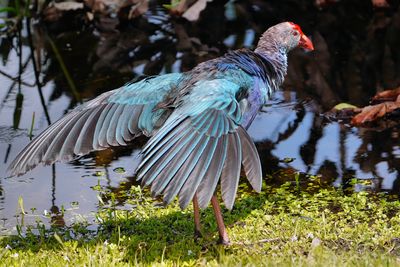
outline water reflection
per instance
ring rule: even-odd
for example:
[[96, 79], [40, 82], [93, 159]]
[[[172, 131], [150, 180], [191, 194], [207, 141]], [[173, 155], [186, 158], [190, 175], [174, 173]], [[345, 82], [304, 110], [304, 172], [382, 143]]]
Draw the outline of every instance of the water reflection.
[[[293, 91], [285, 97], [286, 93], [276, 93], [277, 102], [265, 108], [256, 119], [255, 123], [249, 129], [250, 134], [259, 144], [262, 149], [266, 143], [272, 144], [266, 147], [272, 157], [276, 158], [275, 163], [284, 158], [293, 158], [292, 162], [288, 163], [280, 162], [277, 167], [284, 168], [290, 168], [313, 175], [322, 174], [325, 178], [332, 179], [334, 185], [338, 186], [351, 178], [374, 179], [379, 181], [373, 189], [380, 190], [394, 190], [397, 194], [396, 181], [400, 175], [399, 170], [400, 158], [398, 154], [398, 128], [392, 128], [377, 132], [363, 129], [351, 128], [335, 122], [324, 123], [322, 117], [315, 113], [315, 105], [306, 104], [299, 108]], [[264, 163], [266, 167], [271, 159], [266, 159]], [[260, 154], [268, 152], [261, 149]], [[286, 104], [281, 104], [283, 99]]]
[[[309, 55], [297, 50], [291, 56], [288, 76], [282, 92], [277, 93], [256, 119], [249, 131], [256, 142], [262, 160], [264, 173], [272, 177], [271, 183], [282, 183], [279, 172], [291, 173], [302, 172], [320, 176], [331, 185], [349, 187], [359, 190], [383, 190], [400, 193], [400, 161], [399, 126], [395, 125], [381, 130], [351, 127], [335, 122], [327, 122], [320, 114], [341, 101], [364, 105], [378, 88], [394, 87], [400, 83], [400, 58], [397, 46], [400, 36], [400, 11], [395, 7], [384, 12], [374, 11], [358, 1], [342, 1], [330, 8], [317, 10], [307, 1], [283, 1], [273, 4], [256, 1], [242, 1], [235, 4], [230, 2], [227, 7], [213, 1], [213, 9], [206, 9], [199, 23], [191, 24], [171, 18], [161, 6], [157, 6], [133, 22], [121, 26], [116, 19], [99, 20], [89, 27], [70, 24], [71, 28], [35, 25], [31, 44], [26, 24], [21, 31], [21, 38], [0, 38], [0, 51], [3, 62], [0, 68], [0, 159], [0, 234], [11, 233], [16, 223], [15, 215], [19, 214], [18, 197], [23, 196], [26, 211], [25, 222], [34, 224], [37, 219], [58, 225], [69, 224], [84, 217], [93, 223], [93, 213], [98, 206], [97, 192], [91, 188], [101, 185], [116, 192], [125, 190], [134, 180], [133, 173], [139, 161], [139, 150], [146, 140], [141, 138], [130, 147], [96, 152], [70, 163], [58, 163], [53, 166], [39, 167], [20, 177], [7, 179], [6, 166], [28, 142], [34, 113], [33, 134], [37, 134], [47, 127], [49, 121], [55, 121], [76, 105], [79, 99], [89, 99], [141, 76], [188, 70], [200, 62], [222, 54], [229, 49], [254, 46], [259, 35], [267, 26], [288, 18], [304, 26], [306, 32], [312, 34], [316, 49], [315, 53]], [[372, 180], [370, 185], [350, 184], [353, 177]], [[126, 172], [114, 171], [121, 166]], [[349, 8], [349, 2], [356, 5]], [[20, 119], [16, 122], [16, 113]]]

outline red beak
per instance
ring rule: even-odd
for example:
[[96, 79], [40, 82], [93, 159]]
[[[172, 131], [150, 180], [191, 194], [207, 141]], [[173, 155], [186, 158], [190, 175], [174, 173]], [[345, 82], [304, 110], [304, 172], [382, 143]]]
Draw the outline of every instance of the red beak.
[[301, 47], [305, 49], [310, 51], [314, 50], [314, 47], [311, 41], [306, 35], [302, 34], [301, 37], [300, 41], [299, 42], [299, 47]]

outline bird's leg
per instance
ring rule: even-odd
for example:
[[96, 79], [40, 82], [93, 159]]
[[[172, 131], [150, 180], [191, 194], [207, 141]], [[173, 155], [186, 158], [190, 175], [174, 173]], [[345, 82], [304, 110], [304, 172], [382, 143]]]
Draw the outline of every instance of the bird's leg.
[[219, 205], [218, 201], [215, 195], [213, 195], [211, 199], [211, 203], [213, 208], [217, 224], [219, 233], [219, 243], [223, 244], [224, 245], [230, 245], [230, 242], [223, 219], [220, 206]]
[[200, 215], [198, 202], [196, 193], [193, 198], [194, 217], [194, 222], [195, 226], [194, 233], [195, 239], [202, 237], [201, 232]]

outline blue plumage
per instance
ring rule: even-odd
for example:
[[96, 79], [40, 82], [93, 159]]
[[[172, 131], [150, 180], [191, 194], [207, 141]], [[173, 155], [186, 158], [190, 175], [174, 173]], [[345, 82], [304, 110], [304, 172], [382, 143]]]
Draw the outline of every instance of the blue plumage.
[[[249, 169], [248, 176], [256, 186], [255, 190], [260, 191], [261, 172], [258, 156], [253, 144], [245, 131], [238, 131], [242, 124], [246, 127], [250, 124], [261, 105], [265, 102], [269, 90], [274, 90], [269, 82], [276, 71], [266, 57], [246, 49], [228, 52], [225, 56], [201, 64], [190, 72], [178, 74], [169, 74], [146, 78], [138, 82], [127, 84], [121, 88], [106, 93], [74, 110], [61, 119], [62, 123], [56, 122], [34, 140], [15, 160], [11, 165], [14, 174], [23, 173], [41, 162], [50, 163], [59, 160], [70, 160], [76, 155], [82, 155], [94, 150], [100, 150], [112, 146], [125, 145], [139, 135], [143, 134], [152, 137], [143, 149], [143, 160], [138, 169], [138, 178], [146, 185], [150, 185], [154, 195], [163, 194], [166, 203], [172, 201], [175, 196], [179, 195], [182, 208], [188, 205], [195, 192], [198, 192], [201, 208], [207, 206], [221, 174], [222, 196], [227, 207], [232, 208], [239, 178], [242, 161], [242, 142], [247, 144], [249, 156], [259, 165], [251, 165], [249, 160], [242, 162]], [[221, 160], [220, 164], [211, 164], [215, 156]], [[201, 184], [210, 178], [210, 184]]]
[[[106, 93], [74, 109], [35, 138], [16, 158], [9, 167], [13, 175], [19, 175], [33, 168], [41, 162], [49, 164], [59, 160], [70, 160], [93, 151], [113, 146], [125, 145], [141, 134], [150, 137], [143, 149], [143, 159], [138, 168], [137, 177], [145, 186], [151, 186], [152, 195], [163, 195], [165, 203], [169, 203], [178, 195], [181, 208], [185, 208], [195, 197], [201, 209], [206, 207], [212, 198], [220, 180], [222, 198], [227, 208], [232, 209], [237, 189], [242, 165], [250, 183], [257, 192], [261, 191], [262, 177], [260, 160], [254, 144], [245, 130], [250, 125], [260, 108], [268, 98], [280, 85], [286, 72], [287, 51], [299, 45], [312, 50], [312, 44], [296, 25], [285, 22], [272, 27], [264, 33], [255, 51], [245, 49], [229, 52], [222, 57], [201, 63], [190, 72], [169, 74], [145, 78], [138, 82], [128, 84], [118, 89]], [[215, 212], [219, 212], [216, 202], [212, 201]], [[226, 239], [225, 235], [220, 228], [220, 236]], [[220, 227], [222, 223], [216, 219]]]

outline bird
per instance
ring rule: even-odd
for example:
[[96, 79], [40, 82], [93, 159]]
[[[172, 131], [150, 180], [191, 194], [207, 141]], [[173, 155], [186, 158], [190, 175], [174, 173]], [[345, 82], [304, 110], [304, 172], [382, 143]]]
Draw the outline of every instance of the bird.
[[128, 83], [117, 89], [109, 91], [75, 108], [35, 137], [14, 159], [8, 169], [12, 176], [24, 174], [41, 163], [49, 165], [57, 161], [70, 161], [91, 152], [117, 146], [124, 146], [133, 142], [139, 136], [143, 135], [149, 137], [141, 152], [142, 160], [136, 171], [137, 180], [144, 186], [148, 186], [153, 196], [162, 196], [164, 203], [168, 204], [178, 196], [180, 208], [184, 209], [193, 201], [195, 234], [200, 236], [201, 230], [199, 210], [212, 205], [219, 233], [219, 243], [229, 245], [230, 241], [223, 219], [217, 195], [218, 184], [220, 185], [222, 201], [228, 210], [233, 208], [242, 167], [251, 186], [256, 192], [260, 192], [262, 187], [262, 173], [260, 159], [255, 145], [247, 132], [248, 128], [261, 108], [271, 96], [281, 85], [287, 72], [287, 58], [289, 51], [297, 47], [307, 50], [314, 50], [312, 42], [303, 32], [299, 25], [292, 22], [282, 22], [267, 29], [261, 36], [254, 50], [246, 48], [230, 51], [220, 57], [203, 62], [189, 71], [181, 73], [173, 73], [147, 77], [139, 81]]

